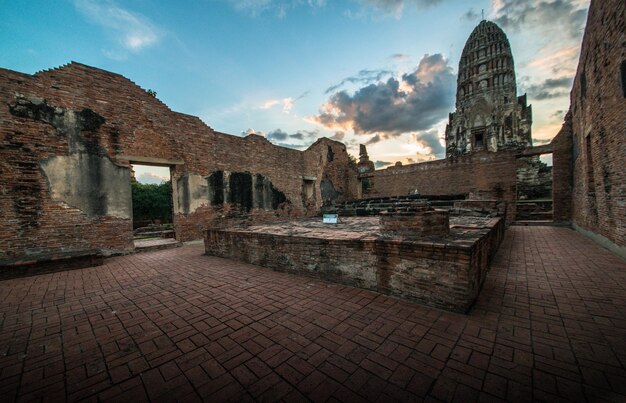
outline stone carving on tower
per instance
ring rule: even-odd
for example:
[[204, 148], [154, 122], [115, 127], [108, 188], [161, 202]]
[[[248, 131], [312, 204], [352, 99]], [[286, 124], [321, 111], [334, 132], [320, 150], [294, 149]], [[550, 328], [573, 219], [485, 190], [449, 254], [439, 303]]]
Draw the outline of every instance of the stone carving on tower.
[[450, 114], [445, 134], [446, 146], [446, 158], [483, 150], [494, 152], [502, 150], [527, 148], [532, 146], [531, 132], [532, 116], [531, 106], [527, 104], [526, 94], [517, 97], [516, 82], [513, 58], [509, 42], [504, 32], [495, 23], [483, 20], [471, 33], [464, 47], [459, 64], [456, 99], [456, 111]]

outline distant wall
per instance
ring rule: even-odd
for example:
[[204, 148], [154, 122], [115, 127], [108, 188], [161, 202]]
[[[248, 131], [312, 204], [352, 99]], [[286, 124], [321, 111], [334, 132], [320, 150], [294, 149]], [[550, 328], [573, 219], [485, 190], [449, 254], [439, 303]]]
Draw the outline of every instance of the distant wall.
[[517, 160], [515, 151], [495, 152], [477, 152], [463, 156], [396, 167], [379, 170], [365, 176], [370, 178], [371, 185], [370, 192], [363, 197], [406, 195], [415, 191], [423, 195], [438, 195], [480, 194], [488, 198], [495, 198], [504, 200], [508, 204], [507, 221], [512, 221], [515, 216], [516, 187], [517, 175]]
[[[106, 254], [132, 251], [132, 218], [129, 164], [145, 163], [171, 166], [176, 239], [183, 241], [200, 238], [204, 228], [227, 225], [233, 221], [250, 221], [274, 219], [279, 216], [302, 216], [316, 211], [324, 200], [354, 199], [359, 195], [356, 168], [350, 161], [344, 144], [327, 139], [320, 139], [303, 152], [276, 146], [263, 137], [252, 134], [244, 138], [216, 132], [196, 117], [171, 111], [167, 106], [123, 76], [77, 63], [30, 75], [0, 68], [0, 216], [0, 265], [14, 264], [19, 261], [55, 258], [95, 250]], [[210, 200], [208, 178], [217, 172], [254, 179], [252, 187], [234, 184], [226, 188], [228, 192], [250, 192], [255, 202], [248, 206], [242, 206], [243, 194], [231, 195], [219, 203]], [[260, 203], [258, 198], [280, 194], [278, 199]]]
[[592, 1], [582, 45], [580, 59], [570, 98], [572, 158], [572, 212], [573, 224], [584, 232], [594, 234], [596, 238], [626, 256], [626, 49], [624, 45], [626, 28], [626, 3], [622, 0]]

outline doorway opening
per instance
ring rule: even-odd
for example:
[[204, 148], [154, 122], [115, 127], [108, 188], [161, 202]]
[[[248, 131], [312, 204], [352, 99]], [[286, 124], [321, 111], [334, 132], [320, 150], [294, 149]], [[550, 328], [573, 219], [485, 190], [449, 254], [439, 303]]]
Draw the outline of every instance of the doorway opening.
[[136, 249], [149, 246], [153, 247], [157, 245], [175, 243], [175, 234], [173, 222], [173, 201], [170, 166], [160, 166], [131, 164], [131, 178], [133, 222], [133, 238]]
[[517, 184], [516, 221], [553, 221], [553, 206], [552, 191], [553, 187], [552, 162], [552, 153], [534, 155], [517, 158]]

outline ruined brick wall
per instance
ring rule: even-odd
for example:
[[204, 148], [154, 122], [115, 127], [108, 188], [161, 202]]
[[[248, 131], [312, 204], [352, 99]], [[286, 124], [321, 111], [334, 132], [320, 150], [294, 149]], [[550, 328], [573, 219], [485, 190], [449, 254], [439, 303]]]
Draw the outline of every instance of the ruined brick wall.
[[572, 130], [571, 113], [568, 113], [561, 129], [558, 134], [554, 137], [551, 143], [553, 151], [553, 166], [552, 170], [553, 180], [552, 196], [553, 204], [553, 220], [556, 222], [567, 222], [571, 221], [572, 215], [572, 188], [573, 184], [572, 169]]
[[583, 229], [601, 236], [621, 247], [626, 246], [626, 50], [626, 3], [621, 0], [592, 1], [589, 11], [587, 24], [583, 40], [579, 64], [571, 94], [571, 101], [573, 184], [572, 213], [573, 223]]
[[378, 170], [369, 176], [372, 184], [368, 197], [379, 196], [391, 196], [406, 195], [416, 191], [425, 196], [434, 195], [461, 195], [480, 194], [487, 195], [491, 198], [504, 200], [509, 205], [507, 211], [507, 221], [512, 221], [515, 216], [516, 178], [516, 155], [514, 151], [493, 153], [487, 152], [478, 152], [459, 157], [389, 168], [382, 170]]
[[[173, 112], [164, 104], [123, 76], [77, 63], [31, 75], [0, 69], [0, 226], [0, 262], [9, 263], [36, 256], [48, 256], [94, 249], [107, 253], [133, 250], [130, 202], [129, 162], [142, 163], [136, 159], [147, 158], [173, 165], [171, 173], [174, 192], [174, 220], [177, 239], [184, 241], [201, 237], [202, 230], [232, 216], [233, 205], [211, 206], [204, 182], [206, 177], [218, 171], [262, 176], [276, 189], [284, 195], [286, 201], [276, 209], [247, 209], [239, 216], [251, 220], [274, 219], [278, 216], [300, 216], [316, 210], [322, 203], [322, 182], [333, 199], [357, 197], [356, 168], [350, 166], [344, 144], [326, 139], [320, 140], [304, 152], [275, 146], [262, 137], [254, 135], [243, 138], [216, 132], [196, 117]], [[304, 178], [311, 178], [309, 197], [303, 197]]]

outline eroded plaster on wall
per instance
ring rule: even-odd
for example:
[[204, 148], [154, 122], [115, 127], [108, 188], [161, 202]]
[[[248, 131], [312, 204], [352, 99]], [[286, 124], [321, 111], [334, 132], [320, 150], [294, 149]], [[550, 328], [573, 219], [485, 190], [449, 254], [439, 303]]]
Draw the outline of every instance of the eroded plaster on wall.
[[203, 176], [196, 174], [191, 174], [187, 173], [176, 180], [176, 199], [177, 203], [174, 204], [175, 213], [180, 214], [188, 214], [193, 212], [202, 206], [209, 204], [209, 200], [207, 180]]
[[69, 152], [68, 156], [53, 156], [38, 163], [45, 174], [52, 199], [81, 210], [90, 217], [111, 216], [127, 219], [132, 218], [131, 203], [131, 189], [129, 179], [129, 168], [116, 165], [107, 155], [106, 150], [97, 143], [87, 140], [81, 133], [96, 130], [105, 123], [105, 119], [94, 111], [85, 108], [78, 112], [70, 109], [50, 106], [44, 99], [36, 97], [26, 97], [17, 93], [15, 103], [9, 106], [10, 112], [15, 116], [31, 119], [48, 124], [54, 127], [58, 136], [66, 138]]
[[131, 191], [128, 168], [118, 166], [111, 162], [109, 158], [82, 153], [75, 153], [68, 156], [57, 156], [41, 162], [40, 165], [47, 178], [52, 199], [79, 209], [91, 217], [111, 215], [116, 217], [128, 219], [132, 217], [131, 202]]

